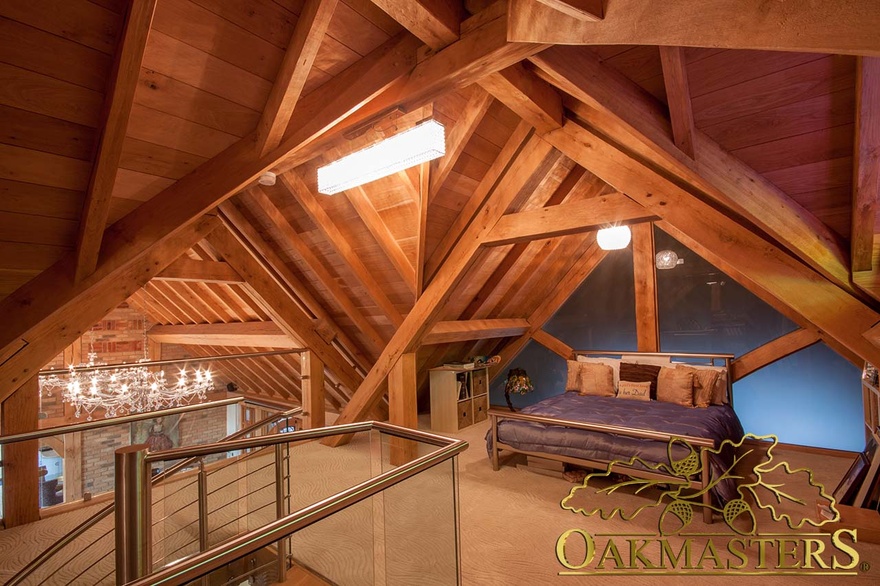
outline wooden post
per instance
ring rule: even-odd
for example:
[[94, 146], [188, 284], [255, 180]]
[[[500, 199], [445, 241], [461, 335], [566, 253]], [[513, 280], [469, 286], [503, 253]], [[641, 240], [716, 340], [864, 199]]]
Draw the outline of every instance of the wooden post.
[[82, 472], [83, 465], [82, 454], [82, 432], [75, 432], [64, 435], [63, 472], [63, 494], [65, 503], [81, 499], [83, 495]]
[[[388, 377], [389, 401], [389, 423], [417, 430], [418, 424], [416, 374], [416, 352], [402, 354], [390, 371]], [[402, 465], [417, 457], [417, 444], [414, 440], [392, 437], [390, 444], [390, 464], [395, 465]]]
[[303, 410], [302, 421], [305, 429], [313, 429], [325, 426], [324, 364], [312, 351], [305, 351], [301, 356], [302, 390], [302, 406]]
[[635, 300], [637, 339], [637, 347], [640, 352], [659, 352], [659, 325], [658, 320], [655, 252], [652, 223], [631, 225], [632, 232], [635, 291]]
[[[3, 446], [3, 505], [5, 526], [8, 528], [38, 521], [40, 517], [39, 506], [38, 440], [32, 440]], [[8, 435], [36, 430], [38, 426], [39, 387], [36, 375], [19, 388], [2, 403], [2, 415], [0, 415], [0, 426], [4, 435]]]

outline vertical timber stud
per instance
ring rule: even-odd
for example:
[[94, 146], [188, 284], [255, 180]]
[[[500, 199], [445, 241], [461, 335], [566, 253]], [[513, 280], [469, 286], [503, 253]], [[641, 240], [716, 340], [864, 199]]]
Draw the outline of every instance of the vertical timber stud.
[[659, 332], [654, 237], [653, 236], [653, 223], [642, 223], [630, 226], [632, 231], [635, 296], [635, 305], [638, 352], [659, 352]]
[[147, 575], [151, 570], [152, 557], [151, 552], [151, 540], [152, 524], [151, 519], [150, 472], [145, 461], [148, 446], [144, 444], [135, 444], [115, 450], [115, 536], [116, 582], [120, 586]]
[[[389, 403], [389, 423], [396, 425], [413, 429], [418, 429], [416, 361], [416, 352], [402, 354], [390, 371], [388, 377]], [[417, 457], [417, 445], [415, 441], [396, 437], [392, 437], [390, 443], [390, 463], [395, 466], [404, 464]]]
[[302, 418], [304, 429], [313, 429], [325, 426], [324, 368], [323, 362], [311, 351], [306, 351], [301, 354], [302, 392], [302, 405], [303, 409]]
[[[39, 502], [38, 439], [10, 444], [3, 447], [3, 506], [5, 526], [8, 528], [39, 521]], [[7, 435], [37, 430], [38, 424], [39, 398], [38, 378], [35, 376], [17, 390], [2, 403], [2, 421], [0, 425], [3, 435]]]

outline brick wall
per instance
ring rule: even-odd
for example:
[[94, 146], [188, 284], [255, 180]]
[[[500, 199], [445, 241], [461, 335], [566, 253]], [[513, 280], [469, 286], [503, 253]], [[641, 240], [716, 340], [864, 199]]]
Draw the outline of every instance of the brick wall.
[[113, 490], [114, 486], [114, 454], [116, 449], [130, 445], [130, 425], [118, 425], [90, 431], [83, 433], [82, 456], [83, 460], [82, 467], [83, 491], [96, 495], [100, 493]]
[[[200, 445], [219, 441], [227, 435], [226, 424], [226, 406], [187, 413], [181, 417], [179, 428], [181, 446]], [[224, 458], [223, 453], [205, 458], [206, 463], [215, 461]]]

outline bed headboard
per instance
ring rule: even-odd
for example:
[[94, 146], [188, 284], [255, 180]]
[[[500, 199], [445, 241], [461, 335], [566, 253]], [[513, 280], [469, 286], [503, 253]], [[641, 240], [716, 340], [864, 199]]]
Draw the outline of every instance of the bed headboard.
[[678, 353], [623, 351], [586, 350], [574, 350], [572, 359], [576, 360], [578, 356], [584, 356], [598, 358], [622, 359], [626, 357], [645, 357], [668, 358], [672, 364], [691, 364], [695, 365], [723, 367], [727, 373], [727, 403], [733, 407], [732, 382], [730, 363], [734, 358], [734, 354], [696, 353]]

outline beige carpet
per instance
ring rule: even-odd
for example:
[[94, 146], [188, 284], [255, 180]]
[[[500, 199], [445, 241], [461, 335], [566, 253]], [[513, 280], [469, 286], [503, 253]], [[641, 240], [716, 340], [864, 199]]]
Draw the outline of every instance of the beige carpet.
[[[609, 581], [630, 584], [674, 584], [694, 581], [729, 584], [738, 578], [724, 577], [640, 576], [559, 576], [564, 568], [556, 561], [555, 546], [558, 536], [574, 527], [595, 533], [656, 533], [658, 509], [645, 513], [631, 522], [605, 521], [561, 509], [560, 502], [574, 485], [566, 481], [507, 466], [494, 473], [486, 456], [484, 438], [487, 422], [464, 430], [458, 435], [472, 444], [458, 462], [462, 576], [465, 585], [587, 584]], [[317, 524], [293, 538], [294, 557], [340, 584], [454, 584], [454, 578], [445, 563], [454, 552], [452, 520], [451, 467], [447, 465], [397, 487], [380, 501], [366, 502]], [[325, 497], [387, 469], [387, 444], [363, 435], [347, 447], [336, 450], [312, 443], [296, 447], [291, 455], [292, 469], [293, 508]], [[79, 513], [45, 520], [31, 526], [0, 532], [0, 582], [57, 536], [84, 516]], [[814, 456], [792, 451], [777, 454], [796, 467], [811, 466], [820, 480], [834, 486], [849, 464], [846, 459]], [[879, 565], [848, 580], [853, 583], [877, 583], [880, 578], [880, 545], [859, 543], [857, 548], [862, 560]], [[792, 584], [817, 583], [828, 578], [751, 576], [748, 583]], [[718, 522], [708, 527], [695, 519], [690, 531], [719, 531], [726, 528]], [[378, 448], [383, 452], [381, 471], [368, 463]], [[693, 547], [699, 556], [706, 538], [697, 538]], [[677, 551], [683, 540], [673, 537], [670, 541]], [[642, 497], [622, 497], [637, 503], [645, 502]]]

